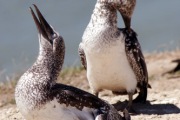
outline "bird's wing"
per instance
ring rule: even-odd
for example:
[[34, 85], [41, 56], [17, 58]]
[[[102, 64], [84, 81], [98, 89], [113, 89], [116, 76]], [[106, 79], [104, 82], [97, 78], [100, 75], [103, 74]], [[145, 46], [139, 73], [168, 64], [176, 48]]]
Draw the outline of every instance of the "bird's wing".
[[107, 105], [106, 102], [105, 102], [93, 95], [89, 93], [74, 87], [61, 84], [58, 84], [54, 85], [51, 89], [51, 93], [50, 91], [51, 95], [50, 96], [58, 98], [59, 101], [58, 102], [66, 105], [67, 106], [73, 106], [79, 109], [80, 110], [84, 109], [83, 108], [83, 107], [96, 108], [94, 109], [103, 107]]
[[87, 67], [86, 58], [83, 47], [82, 48], [82, 43], [80, 43], [78, 51], [81, 61], [81, 63], [84, 67], [86, 70]]
[[[74, 87], [61, 84], [57, 84], [52, 87], [50, 92], [52, 97], [56, 97], [56, 98], [60, 104], [64, 104], [67, 106], [71, 106], [76, 108], [80, 110], [80, 111], [83, 110], [84, 107], [86, 107], [90, 108], [95, 109], [93, 113], [93, 111], [89, 111], [95, 119], [100, 120], [107, 120], [107, 118], [116, 118], [114, 119], [108, 119], [111, 120], [123, 120], [120, 118], [122, 118], [120, 114], [115, 110], [116, 109], [104, 101], [93, 95], [89, 93]], [[78, 118], [83, 120], [80, 115]], [[99, 116], [103, 116], [102, 118]], [[55, 98], [50, 98], [53, 99]]]
[[128, 60], [135, 74], [136, 78], [138, 82], [138, 87], [141, 86], [145, 86], [150, 87], [150, 85], [148, 83], [148, 74], [146, 65], [144, 57], [141, 50], [141, 47], [138, 41], [137, 36], [137, 35], [133, 30], [129, 31], [126, 29], [121, 29], [121, 30], [125, 36], [125, 49], [127, 57]]

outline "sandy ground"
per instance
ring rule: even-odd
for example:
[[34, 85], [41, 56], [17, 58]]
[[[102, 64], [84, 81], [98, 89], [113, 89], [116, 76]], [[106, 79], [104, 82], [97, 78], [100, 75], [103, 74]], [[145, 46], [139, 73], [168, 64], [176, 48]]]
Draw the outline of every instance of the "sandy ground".
[[[148, 99], [147, 104], [134, 104], [133, 106], [137, 113], [138, 114], [135, 114], [131, 115], [131, 119], [134, 120], [152, 120], [150, 119], [157, 120], [180, 120], [180, 72], [173, 74], [166, 74], [164, 75], [162, 74], [172, 69], [178, 64], [170, 62], [175, 59], [180, 58], [180, 50], [178, 50], [171, 52], [157, 53], [147, 54], [145, 55], [149, 74], [149, 81], [153, 89], [149, 89]], [[13, 93], [10, 95], [6, 94], [2, 94], [0, 97], [0, 120], [24, 120], [22, 116], [17, 109], [15, 104], [10, 104], [10, 103], [3, 105], [3, 100], [10, 98], [6, 96], [10, 96], [13, 97]], [[81, 71], [74, 74], [63, 77], [61, 77], [59, 81], [68, 84], [75, 86], [87, 91], [90, 91], [86, 78], [85, 73], [85, 71]], [[122, 106], [126, 105], [127, 95], [122, 96], [118, 96], [114, 95], [109, 91], [104, 91], [100, 93], [100, 97], [105, 100], [113, 104], [118, 103], [119, 106], [118, 109], [121, 109]]]

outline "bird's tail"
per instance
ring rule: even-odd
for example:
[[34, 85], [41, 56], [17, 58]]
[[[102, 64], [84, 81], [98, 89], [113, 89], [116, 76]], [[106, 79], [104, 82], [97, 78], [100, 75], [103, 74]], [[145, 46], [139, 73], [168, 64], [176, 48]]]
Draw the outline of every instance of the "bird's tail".
[[[133, 101], [133, 102], [138, 103], [146, 103], [147, 95], [147, 91], [148, 93], [147, 88], [146, 86], [141, 86], [139, 89], [139, 94]], [[151, 87], [151, 86], [150, 85], [150, 87]]]
[[131, 118], [127, 110], [125, 109], [123, 112], [123, 116], [120, 115], [116, 109], [112, 106], [110, 106], [110, 109], [106, 112], [102, 114], [99, 114], [96, 118], [95, 120], [131, 120]]

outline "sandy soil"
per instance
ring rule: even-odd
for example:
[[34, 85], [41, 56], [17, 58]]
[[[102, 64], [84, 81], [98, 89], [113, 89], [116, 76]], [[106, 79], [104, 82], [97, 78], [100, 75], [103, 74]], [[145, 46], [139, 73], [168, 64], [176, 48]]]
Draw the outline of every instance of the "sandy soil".
[[[180, 72], [173, 74], [166, 74], [164, 75], [162, 74], [172, 69], [178, 64], [170, 62], [175, 59], [180, 58], [180, 50], [177, 50], [172, 52], [159, 53], [145, 54], [149, 75], [149, 80], [152, 87], [152, 89], [149, 89], [148, 99], [147, 104], [134, 104], [133, 106], [137, 113], [138, 114], [135, 114], [131, 115], [131, 119], [134, 120], [151, 120], [149, 119], [158, 120], [180, 120]], [[7, 104], [3, 104], [4, 100], [10, 98], [6, 96], [10, 96], [13, 97], [13, 91], [11, 95], [3, 94], [0, 97], [0, 120], [24, 120], [23, 118], [17, 109], [15, 104], [10, 104], [11, 102]], [[63, 77], [61, 77], [59, 81], [68, 84], [78, 87], [87, 91], [90, 91], [86, 78], [85, 73], [85, 71], [81, 71], [74, 74]], [[121, 109], [122, 106], [126, 105], [126, 101], [127, 97], [126, 95], [122, 96], [118, 96], [114, 95], [109, 91], [104, 91], [100, 93], [100, 97], [105, 100], [113, 104], [118, 103], [119, 106], [118, 109]]]

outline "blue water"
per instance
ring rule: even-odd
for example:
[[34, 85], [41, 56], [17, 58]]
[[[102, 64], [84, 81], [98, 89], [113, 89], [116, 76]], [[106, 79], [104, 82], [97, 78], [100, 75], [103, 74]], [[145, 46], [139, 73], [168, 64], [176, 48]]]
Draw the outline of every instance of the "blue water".
[[[65, 41], [66, 47], [66, 51], [65, 62], [64, 66], [70, 66], [79, 65], [79, 58], [77, 50], [84, 30], [89, 22], [96, 0], [42, 0], [14, 0], [10, 1], [6, 0], [1, 0], [0, 3], [0, 81], [7, 79], [7, 76], [10, 76], [19, 72], [22, 72], [28, 68], [35, 60], [37, 56], [38, 52], [38, 42], [37, 31], [33, 21], [30, 13], [29, 8], [34, 3], [38, 6], [42, 13], [50, 24], [62, 35]], [[132, 26], [134, 30], [138, 33], [138, 37], [142, 47], [143, 51], [148, 52], [157, 51], [172, 50], [180, 47], [180, 0], [137, 0], [137, 5], [133, 17], [132, 22]], [[119, 26], [124, 27], [121, 17], [119, 17]]]

